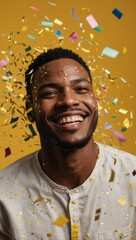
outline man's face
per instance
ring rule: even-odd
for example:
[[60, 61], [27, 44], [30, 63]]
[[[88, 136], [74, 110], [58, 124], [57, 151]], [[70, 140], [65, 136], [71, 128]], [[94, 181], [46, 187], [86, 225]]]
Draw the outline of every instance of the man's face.
[[97, 110], [97, 106], [92, 87], [87, 71], [83, 68], [81, 64], [72, 59], [67, 59], [63, 58], [61, 59], [57, 59], [43, 65], [38, 69], [34, 75], [33, 82], [32, 90], [33, 102], [33, 106], [36, 118], [36, 123], [40, 136], [44, 141], [53, 142], [63, 148], [68, 149], [73, 149], [77, 147], [82, 147], [88, 143], [94, 131], [97, 124], [98, 114]]

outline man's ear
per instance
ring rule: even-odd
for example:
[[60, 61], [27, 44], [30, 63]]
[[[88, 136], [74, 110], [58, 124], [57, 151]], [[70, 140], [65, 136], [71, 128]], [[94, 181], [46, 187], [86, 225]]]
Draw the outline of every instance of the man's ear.
[[32, 105], [30, 101], [26, 101], [26, 111], [28, 120], [32, 123], [35, 121], [35, 116], [34, 111]]

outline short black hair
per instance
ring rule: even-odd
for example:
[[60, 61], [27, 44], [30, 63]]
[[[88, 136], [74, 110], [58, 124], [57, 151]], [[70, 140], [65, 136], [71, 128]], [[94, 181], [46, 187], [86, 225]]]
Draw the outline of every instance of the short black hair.
[[87, 65], [85, 61], [76, 53], [71, 50], [67, 49], [64, 49], [60, 47], [52, 49], [50, 49], [45, 52], [41, 53], [37, 58], [35, 58], [29, 66], [26, 72], [25, 73], [25, 78], [26, 88], [27, 96], [30, 100], [31, 102], [31, 88], [33, 77], [33, 75], [38, 68], [44, 64], [50, 62], [50, 61], [62, 58], [69, 58], [74, 60], [78, 62], [84, 67], [88, 74], [91, 82], [92, 82], [92, 78], [89, 67]]

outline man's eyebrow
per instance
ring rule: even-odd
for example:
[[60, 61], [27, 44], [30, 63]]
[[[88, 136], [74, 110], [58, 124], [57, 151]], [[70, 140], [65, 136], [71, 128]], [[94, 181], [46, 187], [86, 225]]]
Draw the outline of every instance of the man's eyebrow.
[[81, 78], [79, 79], [75, 79], [70, 81], [73, 83], [78, 83], [83, 82], [87, 82], [91, 83], [91, 81], [85, 78]]
[[39, 88], [39, 91], [43, 89], [44, 88], [49, 88], [47, 87], [54, 88], [58, 88], [60, 86], [56, 83], [46, 83], [42, 84]]
[[[53, 82], [49, 83], [48, 82], [43, 84], [39, 87], [39, 91], [45, 88], [51, 87], [49, 88], [58, 88], [61, 86], [57, 83]], [[89, 83], [87, 82], [92, 83], [90, 81], [85, 78], [81, 78], [79, 79], [75, 79], [71, 80], [72, 85], [73, 84], [77, 84], [83, 82], [85, 82]]]

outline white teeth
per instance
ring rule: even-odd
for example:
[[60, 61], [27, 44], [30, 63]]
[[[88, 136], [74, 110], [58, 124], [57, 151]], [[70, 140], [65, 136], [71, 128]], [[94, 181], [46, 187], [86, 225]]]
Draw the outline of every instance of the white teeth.
[[83, 117], [78, 115], [74, 115], [76, 116], [72, 116], [64, 117], [58, 120], [58, 124], [72, 123], [77, 122], [82, 122], [83, 121]]

